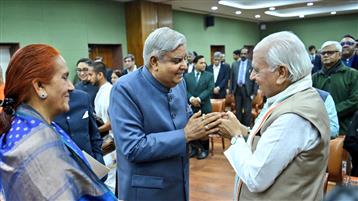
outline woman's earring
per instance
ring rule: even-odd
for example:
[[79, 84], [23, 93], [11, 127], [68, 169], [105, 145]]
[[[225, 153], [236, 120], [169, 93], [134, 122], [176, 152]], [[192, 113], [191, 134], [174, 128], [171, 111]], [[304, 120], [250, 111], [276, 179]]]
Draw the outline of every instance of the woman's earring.
[[41, 99], [46, 99], [48, 95], [47, 95], [46, 91], [42, 90], [41, 89], [40, 95], [39, 95]]

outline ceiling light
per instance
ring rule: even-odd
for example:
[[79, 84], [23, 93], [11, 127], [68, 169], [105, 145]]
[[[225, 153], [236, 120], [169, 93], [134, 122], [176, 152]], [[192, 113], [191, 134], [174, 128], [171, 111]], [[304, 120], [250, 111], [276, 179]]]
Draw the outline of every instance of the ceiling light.
[[217, 6], [213, 6], [212, 5], [211, 10], [215, 10], [214, 11], [218, 9], [218, 7]]
[[260, 18], [261, 16], [257, 14], [258, 15], [253, 16], [256, 18]]
[[[246, 1], [242, 0], [238, 1], [239, 0], [221, 0], [217, 2], [219, 3], [218, 4], [241, 9], [260, 9], [272, 7], [284, 6], [296, 4], [302, 4], [302, 0], [264, 0], [266, 1], [259, 0], [254, 1], [244, 0]], [[310, 0], [310, 2], [314, 2], [319, 1], [321, 0]]]
[[304, 15], [299, 15], [299, 18], [304, 18]]
[[273, 7], [270, 7], [269, 10], [271, 11], [273, 11], [277, 8]]
[[335, 15], [336, 13], [336, 11], [333, 11], [329, 14]]
[[239, 15], [243, 13], [241, 11], [237, 11], [236, 10], [235, 14]]
[[307, 6], [313, 6], [315, 4], [313, 2], [309, 2], [308, 4], [307, 2]]

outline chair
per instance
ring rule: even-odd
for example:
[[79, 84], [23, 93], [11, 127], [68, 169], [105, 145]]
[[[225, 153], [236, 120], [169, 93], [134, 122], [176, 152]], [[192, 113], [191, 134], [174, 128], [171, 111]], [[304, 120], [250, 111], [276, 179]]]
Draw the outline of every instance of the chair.
[[[224, 112], [225, 110], [225, 99], [210, 99], [212, 107], [212, 111], [215, 112]], [[215, 136], [216, 138], [220, 137], [222, 141], [222, 146], [224, 151], [225, 147], [225, 144], [224, 139], [221, 135], [217, 134], [211, 134], [209, 135], [209, 139], [211, 146], [211, 150], [210, 150], [212, 157], [214, 154], [214, 140]]]
[[325, 187], [324, 191], [330, 190], [334, 186], [342, 184], [345, 176], [346, 170], [342, 171], [343, 169], [342, 163], [343, 164], [344, 163], [349, 166], [349, 157], [348, 152], [346, 152], [343, 148], [344, 137], [338, 137], [338, 138], [331, 140], [330, 141], [329, 146], [328, 167], [327, 166], [328, 177], [325, 182]]
[[343, 151], [343, 144], [344, 138], [337, 138], [335, 139], [330, 141], [329, 146], [328, 168], [328, 181], [334, 182], [338, 184], [342, 183], [343, 178], [342, 171]]

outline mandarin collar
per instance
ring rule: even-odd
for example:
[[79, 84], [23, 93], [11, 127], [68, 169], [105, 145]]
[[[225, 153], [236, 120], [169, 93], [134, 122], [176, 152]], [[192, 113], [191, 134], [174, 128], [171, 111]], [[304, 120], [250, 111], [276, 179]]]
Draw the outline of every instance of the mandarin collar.
[[171, 90], [171, 88], [169, 88], [160, 83], [151, 73], [148, 68], [149, 67], [144, 66], [142, 69], [143, 75], [146, 80], [150, 82], [153, 86], [159, 90], [164, 93], [169, 93]]

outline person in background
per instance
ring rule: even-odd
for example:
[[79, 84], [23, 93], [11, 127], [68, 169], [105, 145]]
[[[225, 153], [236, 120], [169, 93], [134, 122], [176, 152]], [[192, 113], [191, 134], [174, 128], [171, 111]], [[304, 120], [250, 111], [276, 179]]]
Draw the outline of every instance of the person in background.
[[71, 139], [53, 120], [58, 114], [69, 111], [69, 94], [74, 88], [72, 84], [68, 79], [69, 74], [67, 64], [58, 51], [51, 46], [39, 44], [32, 44], [24, 47], [15, 52], [9, 63], [6, 73], [5, 98], [1, 105], [4, 111], [0, 113], [0, 153], [1, 157], [0, 178], [4, 191], [5, 200], [17, 201], [32, 200], [117, 200], [111, 191], [100, 181], [91, 168], [89, 163], [79, 148]]
[[233, 94], [235, 98], [236, 108], [236, 115], [240, 122], [247, 126], [250, 126], [252, 122], [252, 101], [257, 91], [257, 87], [255, 84], [255, 82], [250, 79], [250, 73], [252, 70], [252, 63], [250, 59], [248, 59], [248, 49], [244, 47], [240, 51], [240, 56], [241, 58], [239, 62], [235, 62], [231, 70], [231, 94]]
[[327, 92], [316, 88], [316, 89], [324, 103], [326, 110], [328, 114], [330, 125], [331, 140], [332, 139], [336, 138], [339, 134], [339, 124], [338, 117], [335, 105], [335, 103], [332, 96]]
[[189, 163], [187, 143], [201, 138], [219, 130], [216, 127], [222, 114], [211, 113], [202, 117], [200, 112], [193, 114], [187, 102], [186, 86], [182, 76], [187, 69], [186, 60], [186, 38], [182, 34], [164, 26], [153, 31], [145, 41], [143, 56], [145, 66], [119, 79], [113, 87], [110, 97], [109, 114], [114, 135], [117, 153], [117, 167], [119, 186], [119, 199], [126, 200], [185, 201], [189, 200]]
[[129, 73], [133, 72], [138, 69], [137, 68], [137, 67], [135, 63], [135, 59], [134, 55], [130, 54], [128, 54], [125, 58], [124, 56], [123, 63], [124, 63], [123, 66], [124, 66], [123, 75], [125, 75]]
[[89, 72], [93, 72], [93, 66], [94, 62], [91, 59], [87, 58], [83, 58], [79, 60], [76, 65], [77, 66], [76, 70], [79, 81], [75, 86], [75, 88], [83, 91], [87, 92], [90, 97], [92, 107], [94, 107], [94, 100], [96, 96], [98, 89], [98, 87], [91, 84], [88, 74]]
[[187, 51], [187, 69], [185, 73], [189, 73], [193, 72], [195, 68], [194, 69], [194, 65], [193, 61], [195, 57], [195, 54], [191, 51]]
[[340, 43], [342, 47], [342, 54], [341, 59], [344, 64], [345, 65], [347, 66], [355, 69], [358, 70], [358, 57], [355, 53], [356, 43], [354, 37], [348, 34], [346, 36], [345, 34], [340, 42]]
[[212, 98], [215, 99], [224, 99], [226, 96], [226, 91], [230, 74], [230, 69], [229, 65], [222, 62], [221, 63], [222, 53], [220, 52], [215, 52], [213, 56], [214, 56], [214, 63], [213, 65], [209, 65], [207, 69], [205, 70], [213, 74], [214, 80], [214, 86], [212, 94]]
[[330, 133], [328, 116], [323, 101], [317, 92], [312, 86], [311, 70], [312, 64], [302, 41], [293, 33], [284, 31], [272, 34], [261, 40], [254, 49], [252, 62], [253, 70], [249, 78], [256, 81], [267, 100], [246, 141], [244, 137], [248, 135], [249, 129], [236, 119], [234, 113], [228, 112], [227, 119], [223, 118], [220, 126], [220, 132], [225, 136], [232, 136], [231, 145], [225, 154], [237, 175], [234, 200], [323, 200], [323, 189], [328, 160], [328, 152]]
[[102, 149], [102, 143], [103, 141], [100, 134], [96, 123], [96, 119], [94, 115], [94, 111], [91, 105], [89, 95], [85, 92], [76, 89], [70, 92], [70, 100], [69, 102], [70, 110], [57, 116], [54, 121], [67, 133], [80, 149], [86, 152], [98, 161], [104, 164]]
[[[236, 62], [240, 61], [240, 53], [241, 53], [240, 49], [236, 49], [238, 50], [234, 50], [233, 53], [233, 58], [234, 62]], [[233, 65], [232, 63], [231, 68]]]
[[[185, 74], [184, 77], [186, 83], [187, 95], [188, 101], [192, 108], [193, 112], [201, 111], [202, 114], [207, 114], [212, 112], [212, 108], [210, 100], [212, 95], [212, 93], [214, 86], [214, 80], [212, 72], [205, 71], [206, 65], [204, 56], [199, 55], [194, 58], [193, 62], [194, 66], [194, 70], [190, 73]], [[196, 156], [198, 160], [204, 159], [208, 156], [209, 148], [209, 140], [206, 136], [205, 138], [201, 139], [191, 142], [192, 145], [191, 156], [192, 157]]]
[[119, 78], [122, 76], [122, 71], [119, 69], [114, 69], [111, 76], [111, 80], [112, 84], [116, 84], [115, 83], [118, 79]]
[[314, 45], [310, 45], [312, 46], [309, 46], [308, 51], [309, 49], [309, 54], [311, 62], [313, 66], [311, 73], [313, 74], [318, 71], [322, 68], [321, 58], [319, 54], [317, 54], [317, 51], [315, 46]]
[[344, 149], [346, 149], [349, 153], [351, 157], [352, 161], [352, 165], [351, 174], [349, 175], [357, 177], [358, 175], [358, 112], [355, 112], [354, 116], [353, 116], [351, 124], [350, 124], [346, 135], [344, 141]]
[[322, 44], [320, 52], [323, 66], [321, 70], [315, 73], [312, 77], [314, 87], [328, 92], [330, 93], [334, 100], [338, 116], [340, 130], [338, 134], [342, 135], [346, 134], [349, 125], [354, 114], [358, 109], [358, 71], [352, 68], [345, 66], [341, 60], [342, 47], [339, 42], [335, 41], [327, 41]]

